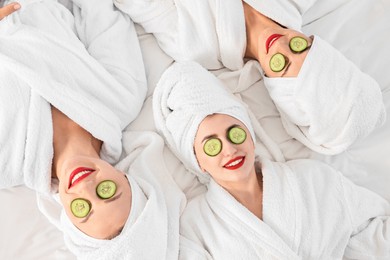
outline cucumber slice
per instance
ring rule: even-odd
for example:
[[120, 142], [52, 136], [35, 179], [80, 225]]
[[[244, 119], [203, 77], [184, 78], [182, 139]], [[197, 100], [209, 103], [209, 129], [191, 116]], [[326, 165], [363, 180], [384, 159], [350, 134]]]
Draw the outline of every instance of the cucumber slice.
[[228, 132], [228, 137], [230, 141], [234, 144], [241, 144], [245, 141], [247, 136], [245, 130], [239, 127], [232, 127]]
[[275, 53], [271, 58], [269, 63], [270, 67], [273, 72], [279, 72], [283, 70], [286, 65], [286, 60], [284, 56], [280, 53]]
[[97, 195], [102, 199], [108, 199], [112, 197], [116, 192], [117, 187], [115, 182], [114, 182], [110, 180], [106, 180], [101, 182], [100, 182], [97, 187], [96, 190]]
[[74, 216], [78, 218], [82, 218], [87, 216], [91, 209], [90, 203], [86, 200], [81, 198], [77, 198], [72, 201], [70, 207], [71, 207], [71, 211]]
[[221, 152], [222, 148], [222, 143], [219, 139], [215, 138], [210, 138], [212, 139], [207, 140], [204, 145], [203, 149], [206, 154], [213, 157], [214, 156], [218, 155]]
[[292, 38], [289, 43], [290, 49], [294, 52], [298, 53], [303, 51], [307, 49], [308, 45], [308, 44], [307, 40], [302, 37], [298, 36], [296, 36]]

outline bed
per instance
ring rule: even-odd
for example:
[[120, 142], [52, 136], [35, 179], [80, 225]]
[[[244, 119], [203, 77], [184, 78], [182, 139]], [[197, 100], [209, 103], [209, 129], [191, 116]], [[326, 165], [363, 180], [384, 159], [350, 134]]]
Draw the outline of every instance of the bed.
[[[351, 60], [357, 64], [359, 68], [376, 79], [381, 87], [387, 114], [390, 114], [390, 74], [387, 70], [390, 65], [390, 49], [386, 46], [390, 40], [390, 1], [382, 0], [333, 0], [329, 1], [319, 1], [304, 16], [304, 32], [308, 34], [315, 33], [331, 43]], [[311, 152], [287, 137], [277, 120], [278, 116], [272, 102], [267, 103], [261, 102], [253, 97], [257, 95], [267, 95], [261, 81], [247, 88], [238, 90], [235, 94], [240, 96], [248, 105], [267, 132], [275, 134], [280, 145], [284, 146], [289, 157], [308, 157], [317, 158], [326, 162], [341, 170], [346, 176], [356, 183], [374, 191], [390, 201], [390, 161], [387, 157], [390, 152], [390, 120], [367, 137], [352, 145], [347, 151], [335, 156], [325, 156]], [[0, 191], [0, 202], [2, 213], [0, 217], [1, 232], [0, 237], [0, 259], [77, 259], [66, 249], [61, 233], [38, 211], [35, 193], [25, 187], [21, 186]], [[139, 25], [137, 29], [145, 63], [148, 82], [148, 94], [141, 112], [134, 122], [127, 127], [128, 130], [140, 130], [155, 131], [152, 108], [152, 98], [153, 90], [161, 74], [173, 61], [158, 46], [153, 36], [144, 32]], [[167, 148], [161, 156], [163, 156], [169, 171], [187, 196], [191, 197], [202, 191], [202, 187], [188, 184], [191, 180], [182, 177], [185, 171], [184, 167]]]

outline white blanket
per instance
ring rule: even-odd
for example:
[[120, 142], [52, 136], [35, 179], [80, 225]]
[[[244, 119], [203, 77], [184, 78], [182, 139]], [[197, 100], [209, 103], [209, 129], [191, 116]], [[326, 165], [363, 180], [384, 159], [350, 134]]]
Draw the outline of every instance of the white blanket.
[[[50, 192], [50, 177], [52, 154], [52, 133], [50, 103], [95, 136], [104, 142], [101, 157], [112, 163], [118, 160], [122, 152], [121, 132], [137, 115], [142, 106], [146, 90], [146, 85], [140, 69], [136, 71], [137, 78], [133, 78], [133, 72], [127, 72], [135, 66], [128, 68], [118, 62], [116, 65], [122, 73], [112, 75], [90, 55], [75, 34], [73, 17], [69, 11], [55, 1], [35, 0], [21, 0], [22, 10], [1, 21], [0, 32], [0, 56], [2, 61], [0, 65], [1, 88], [0, 141], [2, 147], [0, 154], [0, 169], [3, 173], [0, 188], [24, 184], [39, 192]], [[118, 41], [125, 41], [131, 34], [136, 39], [135, 31], [128, 25], [128, 30], [122, 27], [123, 33], [118, 35]], [[124, 58], [132, 55], [131, 47], [122, 50], [118, 49], [118, 53], [123, 52]], [[141, 68], [143, 64], [139, 54], [132, 61]], [[107, 55], [110, 62], [115, 62], [117, 58]], [[132, 50], [137, 51], [138, 44]]]
[[339, 173], [321, 162], [309, 160], [298, 160], [285, 163], [274, 163], [267, 160], [262, 160], [263, 186], [263, 220], [262, 222], [238, 202], [226, 191], [213, 181], [209, 184], [207, 193], [190, 201], [182, 216], [180, 230], [182, 236], [181, 249], [182, 259], [299, 259], [342, 259], [344, 255], [352, 259], [388, 259], [390, 255], [390, 204], [382, 198], [372, 192], [353, 184]]

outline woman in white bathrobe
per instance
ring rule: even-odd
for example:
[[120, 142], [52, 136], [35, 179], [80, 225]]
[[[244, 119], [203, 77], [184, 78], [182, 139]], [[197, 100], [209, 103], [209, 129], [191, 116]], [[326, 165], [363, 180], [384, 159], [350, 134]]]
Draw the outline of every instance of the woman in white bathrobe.
[[[165, 174], [163, 162], [156, 157], [154, 166], [145, 167], [145, 158], [155, 157], [163, 148], [162, 139], [155, 134], [141, 133], [122, 133], [123, 129], [138, 115], [146, 94], [146, 79], [140, 49], [134, 26], [125, 15], [115, 9], [111, 0], [95, 1], [73, 1], [73, 14], [58, 2], [50, 0], [19, 0], [22, 9], [0, 21], [0, 76], [1, 80], [0, 141], [1, 145], [0, 156], [0, 188], [7, 188], [19, 185], [24, 185], [36, 191], [40, 210], [64, 233], [64, 240], [69, 249], [80, 259], [177, 259], [178, 249], [178, 227], [179, 205], [182, 193], [177, 191]], [[158, 175], [168, 190], [166, 194], [180, 193], [167, 202]], [[122, 141], [129, 143], [122, 153]], [[172, 205], [173, 210], [168, 213], [167, 204]], [[102, 15], [105, 19], [97, 20]]]
[[[385, 119], [385, 114], [381, 91], [377, 82], [366, 74], [361, 72], [356, 66], [318, 36], [314, 36], [314, 41], [300, 32], [302, 28], [302, 17], [317, 0], [303, 1], [299, 0], [289, 1], [247, 0], [243, 1], [205, 0], [191, 1], [179, 0], [153, 1], [115, 0], [115, 5], [130, 16], [134, 21], [141, 24], [147, 32], [154, 33], [161, 48], [169, 55], [177, 61], [191, 60], [197, 62], [210, 71], [217, 71], [226, 68], [232, 71], [245, 69], [248, 59], [254, 59], [259, 61], [264, 75], [264, 84], [280, 114], [286, 132], [314, 151], [324, 154], [337, 154], [344, 151], [359, 139], [363, 139], [375, 129], [382, 125]], [[291, 38], [298, 35], [304, 37], [312, 47], [296, 52], [290, 51], [288, 43]], [[269, 64], [271, 58], [277, 52], [285, 57], [285, 65], [277, 72], [270, 71]], [[284, 37], [270, 37], [278, 34]], [[259, 96], [259, 100], [267, 98]]]
[[207, 192], [189, 201], [180, 221], [181, 246], [180, 247], [180, 259], [344, 259], [388, 259], [390, 255], [390, 204], [378, 195], [354, 184], [337, 171], [322, 162], [306, 159], [277, 163], [256, 156], [254, 143], [255, 137], [245, 106], [233, 96], [229, 94], [215, 77], [195, 63], [185, 62], [172, 65], [163, 75], [155, 91], [154, 103], [156, 126], [166, 138], [168, 144], [192, 173], [196, 174], [201, 181], [207, 184]]
[[[77, 67], [83, 62], [88, 65], [79, 67], [79, 73], [85, 72], [84, 77], [101, 75], [102, 79], [95, 80], [95, 90], [91, 89], [92, 93], [99, 93], [98, 88], [105, 87], [108, 93], [122, 88], [124, 97], [132, 99], [132, 91], [124, 91], [128, 86], [121, 87], [108, 72], [100, 74], [104, 68], [91, 58], [74, 31], [73, 16], [60, 3], [40, 1], [19, 1], [23, 6], [20, 11], [2, 20], [2, 63], [11, 70], [1, 69], [4, 86], [1, 91], [3, 96], [1, 120], [5, 132], [11, 132], [11, 134], [1, 134], [2, 152], [1, 167], [4, 171], [0, 187], [6, 187], [24, 184], [40, 193], [47, 193], [57, 186], [64, 209], [74, 224], [83, 232], [98, 239], [105, 239], [115, 237], [123, 227], [129, 215], [131, 200], [129, 181], [106, 160], [101, 159], [101, 152], [103, 148], [103, 140], [107, 141], [106, 146], [112, 146], [115, 139], [121, 140], [121, 129], [109, 140], [93, 129], [93, 125], [87, 126], [91, 122], [76, 117], [74, 113], [88, 113], [88, 109], [79, 108], [73, 112], [66, 106], [74, 106], [73, 102], [82, 103], [92, 97], [85, 96], [88, 91], [87, 87], [68, 70], [52, 60], [56, 54], [78, 57], [66, 61]], [[105, 179], [109, 179], [116, 183], [115, 193], [106, 198], [88, 195], [97, 193], [96, 186]], [[77, 214], [75, 206], [71, 207], [73, 199], [82, 197], [89, 202], [80, 206], [89, 206], [91, 210], [82, 216]], [[83, 185], [80, 181], [103, 166], [107, 169], [101, 173], [90, 185]], [[0, 9], [4, 17], [21, 8], [19, 3], [11, 3]], [[121, 15], [113, 14], [118, 20], [117, 27], [131, 35], [131, 27], [125, 19], [120, 23]], [[91, 102], [90, 109], [94, 110], [106, 100], [109, 105], [109, 99]], [[33, 76], [35, 72], [43, 89], [36, 89]], [[29, 95], [30, 91], [44, 97], [42, 103]], [[118, 110], [118, 117], [132, 117], [131, 113]], [[70, 50], [56, 46], [56, 40], [63, 41]], [[37, 132], [37, 142], [41, 144], [39, 149], [35, 148], [33, 132]], [[122, 193], [122, 196], [111, 203], [102, 203], [115, 196]], [[34, 109], [28, 106], [36, 107], [39, 121], [32, 117]], [[28, 53], [34, 53], [39, 58], [33, 59], [28, 57]], [[39, 53], [46, 48], [49, 58]], [[30, 66], [31, 70], [18, 69], [23, 67], [23, 62], [26, 67]], [[22, 133], [25, 125], [28, 125], [26, 135]], [[70, 80], [61, 78], [68, 73]], [[69, 87], [66, 91], [60, 91], [63, 86]], [[6, 99], [13, 100], [7, 107]], [[125, 78], [131, 84], [130, 75]], [[124, 209], [121, 211], [113, 211], [119, 207]], [[112, 85], [111, 90], [103, 85]], [[107, 123], [101, 120], [102, 128]], [[61, 102], [68, 95], [69, 100]], [[115, 157], [120, 157], [120, 146], [119, 152]], [[56, 84], [63, 85], [56, 89]], [[126, 126], [126, 121], [119, 124]], [[37, 155], [35, 160], [31, 153]], [[90, 119], [95, 120], [92, 113]], [[9, 147], [15, 148], [7, 152]], [[48, 90], [44, 90], [46, 83]], [[19, 96], [16, 100], [12, 96]], [[142, 98], [142, 95], [133, 98]], [[135, 103], [133, 108], [137, 109]], [[76, 89], [72, 90], [73, 85]]]

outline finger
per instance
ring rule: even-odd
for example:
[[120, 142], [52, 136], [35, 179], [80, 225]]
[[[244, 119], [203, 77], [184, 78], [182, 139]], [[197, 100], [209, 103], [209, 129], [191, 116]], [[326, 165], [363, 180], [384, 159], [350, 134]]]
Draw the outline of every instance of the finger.
[[0, 20], [11, 14], [21, 8], [20, 4], [15, 2], [4, 6], [5, 7], [0, 8]]

